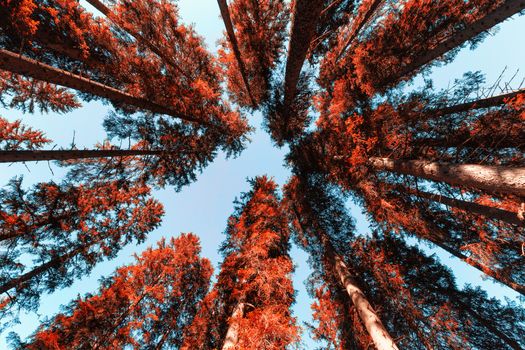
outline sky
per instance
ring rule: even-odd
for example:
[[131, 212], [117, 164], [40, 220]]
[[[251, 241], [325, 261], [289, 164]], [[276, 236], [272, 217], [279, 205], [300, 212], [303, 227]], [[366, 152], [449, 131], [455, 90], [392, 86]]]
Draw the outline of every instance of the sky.
[[[90, 275], [76, 282], [72, 286], [41, 298], [41, 306], [37, 314], [21, 314], [21, 323], [0, 335], [0, 349], [7, 348], [6, 335], [12, 330], [24, 338], [35, 330], [42, 319], [54, 315], [65, 304], [79, 295], [96, 292], [99, 279], [112, 273], [116, 267], [133, 262], [132, 255], [154, 244], [162, 237], [176, 236], [183, 232], [193, 232], [201, 238], [203, 256], [209, 258], [216, 267], [222, 259], [217, 250], [223, 239], [228, 216], [233, 213], [233, 201], [240, 193], [250, 190], [246, 179], [265, 174], [273, 178], [281, 186], [286, 183], [291, 172], [283, 165], [286, 148], [280, 149], [274, 147], [269, 136], [261, 129], [262, 118], [259, 112], [249, 116], [249, 123], [257, 129], [251, 136], [251, 142], [240, 156], [234, 159], [226, 159], [221, 155], [201, 173], [196, 181], [178, 193], [169, 188], [154, 192], [155, 197], [163, 203], [166, 212], [162, 226], [149, 235], [145, 243], [138, 245], [129, 245], [123, 248], [115, 259], [98, 264]], [[486, 74], [488, 86], [495, 81], [505, 67], [507, 80], [518, 70], [516, 81], [521, 81], [525, 75], [525, 46], [521, 45], [525, 28], [525, 16], [512, 18], [500, 25], [498, 31], [486, 39], [474, 50], [463, 49], [453, 63], [432, 70], [431, 76], [437, 88], [443, 88], [466, 72], [479, 70]], [[99, 102], [83, 103], [83, 107], [65, 115], [47, 114], [23, 115], [20, 111], [0, 109], [0, 115], [10, 120], [21, 119], [25, 124], [44, 131], [59, 146], [66, 147], [74, 140], [78, 148], [90, 147], [106, 138], [101, 123], [109, 108]], [[193, 23], [197, 32], [204, 37], [209, 49], [215, 52], [217, 40], [222, 37], [223, 27], [217, 3], [213, 0], [179, 0], [180, 13], [183, 23]], [[424, 248], [430, 254], [435, 253], [444, 264], [452, 268], [460, 285], [467, 283], [482, 286], [491, 296], [516, 299], [517, 294], [501, 285], [483, 279], [480, 272], [437, 249]], [[51, 180], [60, 181], [66, 170], [49, 163], [0, 165], [0, 186], [4, 186], [12, 177], [24, 175], [24, 186]], [[293, 312], [300, 322], [311, 321], [310, 299], [305, 290], [304, 282], [310, 272], [304, 252], [294, 247], [290, 253], [296, 265], [293, 281], [297, 294]], [[365, 233], [369, 229], [360, 208], [348, 202], [349, 209], [356, 218], [359, 233]], [[301, 349], [315, 349], [315, 343], [304, 333]], [[414, 87], [421, 83], [421, 79], [416, 79]], [[89, 10], [95, 12], [90, 6], [86, 5]]]

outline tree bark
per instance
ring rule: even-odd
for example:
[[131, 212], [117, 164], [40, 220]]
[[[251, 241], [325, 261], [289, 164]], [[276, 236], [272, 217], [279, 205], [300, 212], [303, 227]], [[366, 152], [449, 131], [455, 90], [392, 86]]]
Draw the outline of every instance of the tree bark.
[[111, 87], [61, 69], [56, 68], [30, 58], [2, 49], [0, 49], [0, 69], [50, 83], [63, 86], [74, 89], [100, 97], [108, 99], [113, 102], [120, 104], [126, 104], [143, 110], [147, 110], [156, 113], [169, 115], [190, 122], [206, 125], [211, 125], [207, 122], [199, 121], [193, 117], [181, 114], [168, 107], [163, 106], [144, 98], [134, 96]]
[[450, 106], [438, 109], [430, 110], [431, 118], [435, 118], [440, 116], [454, 113], [458, 113], [468, 111], [474, 109], [479, 109], [488, 108], [504, 104], [506, 101], [521, 95], [525, 94], [525, 89], [521, 89], [510, 93], [503, 94], [486, 98]]
[[191, 78], [175, 61], [175, 60], [162, 53], [160, 49], [159, 49], [153, 45], [147, 40], [137, 31], [133, 29], [130, 25], [121, 22], [117, 16], [103, 3], [99, 0], [85, 0], [90, 4], [102, 13], [114, 23], [123, 29], [132, 36], [138, 41], [142, 43], [146, 46], [155, 54], [166, 62], [174, 68], [180, 73], [189, 79]]
[[222, 350], [234, 349], [238, 342], [239, 330], [240, 326], [238, 320], [243, 317], [245, 304], [243, 303], [239, 303], [234, 310], [232, 315], [230, 319], [230, 325], [227, 331], [223, 345]]
[[456, 208], [460, 209], [489, 218], [498, 220], [518, 226], [525, 227], [525, 221], [520, 219], [517, 213], [493, 207], [487, 206], [472, 202], [452, 198], [419, 190], [408, 189], [408, 192], [422, 198], [437, 202]]
[[342, 259], [336, 254], [334, 258], [334, 268], [341, 283], [346, 290], [350, 299], [358, 312], [359, 315], [375, 345], [378, 350], [393, 350], [398, 348], [394, 341], [385, 328], [381, 321], [352, 276], [351, 275]]
[[505, 137], [505, 135], [496, 135], [492, 134], [488, 135], [474, 136], [467, 133], [459, 133], [454, 135], [450, 135], [446, 137], [434, 138], [420, 138], [412, 140], [412, 144], [416, 146], [423, 147], [427, 146], [438, 148], [471, 148], [492, 149], [521, 148], [525, 147], [525, 129], [522, 136], [516, 137]]
[[496, 9], [473, 23], [467, 25], [467, 27], [459, 31], [436, 47], [425, 54], [417, 58], [411, 63], [401, 69], [395, 80], [401, 79], [410, 75], [416, 70], [445, 54], [451, 50], [461, 45], [483, 32], [489, 29], [522, 10], [525, 9], [525, 0], [506, 0]]
[[288, 111], [296, 94], [301, 71], [313, 37], [317, 26], [317, 23], [324, 5], [324, 1], [320, 0], [296, 0], [294, 9], [292, 27], [288, 53], [288, 57], [286, 65], [284, 95], [284, 111]]
[[257, 108], [257, 104], [252, 94], [244, 63], [242, 59], [241, 53], [239, 48], [232, 21], [228, 5], [226, 0], [217, 0], [223, 20], [233, 52], [235, 56], [238, 66], [240, 72], [247, 92], [253, 107], [253, 108]]
[[525, 167], [516, 167], [494, 166], [470, 164], [456, 164], [433, 162], [418, 160], [396, 160], [388, 158], [383, 158], [373, 157], [369, 159], [369, 163], [375, 170], [382, 171], [389, 171], [423, 178], [435, 181], [444, 182], [448, 183], [452, 185], [463, 186], [495, 193], [513, 194], [519, 197], [525, 197]]
[[60, 161], [81, 159], [90, 158], [105, 158], [114, 157], [137, 156], [148, 156], [146, 155], [156, 156], [160, 155], [163, 151], [155, 150], [42, 150], [25, 150], [21, 151], [0, 151], [0, 163], [26, 162], [31, 161]]

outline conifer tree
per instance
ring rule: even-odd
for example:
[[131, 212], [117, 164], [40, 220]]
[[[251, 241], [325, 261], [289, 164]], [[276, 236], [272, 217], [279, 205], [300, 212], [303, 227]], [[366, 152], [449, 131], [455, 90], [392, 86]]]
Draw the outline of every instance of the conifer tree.
[[148, 248], [139, 256], [135, 256], [135, 263], [118, 269], [112, 276], [104, 280], [98, 292], [73, 301], [64, 311], [46, 322], [30, 337], [30, 341], [19, 345], [19, 349], [107, 349], [131, 347], [145, 349], [170, 349], [179, 348], [184, 330], [190, 323], [196, 311], [197, 302], [207, 293], [212, 270], [209, 260], [199, 257], [200, 247], [198, 238], [192, 234], [184, 234], [167, 242], [163, 239], [158, 243], [156, 248]]
[[294, 300], [294, 291], [291, 279], [293, 265], [288, 254], [289, 246], [289, 234], [286, 216], [276, 192], [277, 186], [273, 181], [265, 177], [259, 177], [251, 181], [252, 189], [242, 195], [235, 214], [230, 217], [226, 233], [228, 238], [221, 249], [225, 256], [215, 286], [203, 301], [192, 326], [186, 336], [182, 349], [212, 349], [217, 348], [226, 349], [247, 348], [282, 349], [298, 341], [298, 329], [292, 316], [290, 308]]
[[140, 242], [144, 240], [147, 234], [159, 225], [163, 212], [162, 205], [150, 197], [150, 189], [143, 184], [120, 181], [97, 181], [86, 184], [62, 183], [40, 183], [29, 189], [22, 188], [22, 178], [15, 178], [0, 194], [0, 222], [2, 253], [0, 258], [2, 262], [0, 288], [3, 303], [2, 317], [12, 312], [16, 315], [18, 309], [34, 310], [38, 308], [40, 294], [49, 293], [70, 285], [75, 279], [85, 275], [99, 262], [106, 258], [113, 258], [124, 245], [134, 241]]

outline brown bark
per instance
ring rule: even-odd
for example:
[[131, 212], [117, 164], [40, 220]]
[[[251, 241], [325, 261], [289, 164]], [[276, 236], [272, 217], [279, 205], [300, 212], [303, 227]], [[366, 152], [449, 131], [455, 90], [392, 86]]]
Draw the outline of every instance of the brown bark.
[[401, 68], [400, 72], [395, 79], [401, 79], [412, 74], [416, 70], [445, 54], [451, 50], [463, 44], [467, 41], [475, 37], [481, 33], [489, 29], [522, 10], [525, 9], [525, 0], [506, 0], [496, 9], [475, 22], [470, 24], [464, 29], [459, 31], [433, 49], [421, 56], [417, 58], [411, 63], [405, 67]]
[[108, 17], [111, 13], [110, 9], [101, 1], [99, 0], [88, 0], [86, 1], [90, 4], [103, 14]]
[[296, 0], [295, 2], [292, 25], [291, 35], [286, 66], [284, 94], [284, 111], [288, 110], [296, 94], [301, 71], [312, 40], [315, 33], [316, 28], [324, 3], [322, 0]]
[[525, 197], [525, 167], [516, 167], [494, 166], [470, 164], [456, 164], [433, 162], [418, 160], [396, 160], [388, 158], [383, 158], [373, 157], [369, 159], [369, 164], [375, 169], [381, 171], [389, 171], [423, 178], [435, 181], [444, 182], [454, 185], [468, 187], [493, 193], [513, 194], [521, 197]]
[[375, 345], [378, 350], [388, 350], [399, 349], [384, 326], [362, 291], [357, 285], [356, 281], [349, 272], [348, 269], [342, 259], [337, 255], [334, 256], [334, 268], [341, 283], [347, 292], [350, 299], [351, 300]]
[[222, 349], [223, 350], [230, 350], [235, 348], [238, 342], [239, 330], [239, 324], [238, 320], [243, 317], [245, 304], [243, 303], [239, 303], [234, 310], [230, 319], [230, 324], [226, 334]]
[[160, 155], [163, 151], [153, 150], [43, 150], [24, 150], [22, 151], [0, 151], [0, 163], [24, 162], [33, 161], [60, 161], [80, 159], [93, 158], [125, 157], [126, 156], [145, 156], [149, 155], [156, 156]]
[[244, 63], [242, 59], [241, 53], [238, 44], [230, 14], [229, 8], [226, 0], [217, 0], [220, 10], [225, 26], [231, 46], [237, 62], [238, 66], [240, 72], [245, 86], [251, 102], [254, 108], [256, 108], [257, 104], [252, 94]]
[[419, 191], [408, 189], [408, 192], [422, 198], [441, 203], [449, 206], [467, 211], [471, 213], [478, 214], [490, 218], [506, 222], [518, 226], [525, 227], [525, 221], [520, 219], [518, 213], [513, 212], [493, 207], [487, 206], [472, 202], [465, 201], [423, 191]]
[[486, 98], [468, 102], [433, 110], [429, 111], [429, 115], [433, 118], [448, 114], [457, 113], [468, 111], [474, 109], [479, 109], [488, 108], [504, 104], [507, 101], [520, 95], [525, 94], [525, 89], [521, 89], [510, 93], [503, 94]]
[[67, 71], [56, 68], [43, 63], [0, 48], [0, 69], [50, 83], [63, 86], [74, 89], [100, 97], [108, 99], [119, 104], [126, 104], [141, 109], [150, 111], [154, 113], [165, 114], [173, 116], [186, 121], [205, 125], [209, 125], [209, 123], [197, 120], [193, 117], [181, 114], [168, 107], [160, 105], [144, 98], [133, 96], [127, 93], [102, 84], [85, 77], [79, 76]]

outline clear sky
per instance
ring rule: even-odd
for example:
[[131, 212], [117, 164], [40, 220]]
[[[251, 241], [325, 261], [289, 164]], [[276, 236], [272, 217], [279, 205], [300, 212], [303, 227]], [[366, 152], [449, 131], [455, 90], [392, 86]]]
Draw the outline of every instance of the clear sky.
[[[133, 253], [139, 253], [147, 246], [155, 244], [162, 236], [169, 237], [184, 232], [193, 232], [201, 237], [203, 253], [216, 266], [222, 260], [217, 250], [224, 237], [223, 233], [228, 217], [233, 211], [233, 201], [240, 193], [249, 189], [246, 179], [265, 174], [272, 176], [279, 185], [285, 184], [290, 172], [282, 165], [286, 150], [273, 147], [269, 137], [261, 128], [262, 117], [258, 113], [249, 117], [250, 124], [258, 129], [251, 137], [252, 141], [239, 158], [227, 160], [221, 155], [203, 171], [196, 182], [176, 194], [171, 188], [155, 192], [155, 196], [165, 205], [166, 214], [162, 226], [150, 235], [144, 244], [126, 246], [114, 260], [99, 264], [90, 275], [75, 283], [71, 287], [42, 298], [38, 314], [21, 315], [22, 323], [11, 329], [23, 338], [34, 331], [42, 318], [55, 314], [60, 306], [80, 295], [97, 290], [99, 277], [108, 275], [118, 266], [131, 262]], [[487, 83], [493, 83], [506, 66], [508, 79], [518, 68], [523, 70], [517, 74], [516, 82], [525, 76], [525, 49], [522, 43], [525, 30], [525, 15], [506, 21], [495, 35], [488, 38], [474, 51], [462, 50], [453, 64], [435, 69], [431, 75], [438, 87], [444, 87], [467, 71], [479, 70], [487, 74]], [[44, 131], [60, 146], [66, 147], [74, 139], [78, 148], [89, 147], [106, 138], [101, 123], [109, 108], [99, 103], [84, 103], [84, 107], [66, 115], [24, 115], [18, 111], [0, 109], [0, 115], [11, 120], [20, 118], [28, 125]], [[180, 14], [184, 23], [194, 23], [197, 32], [205, 38], [209, 49], [215, 52], [217, 40], [222, 36], [223, 26], [215, 0], [179, 0]], [[20, 164], [2, 165], [0, 172], [0, 186], [5, 185], [12, 176], [23, 175], [27, 186], [37, 182], [53, 180], [59, 181], [65, 171], [53, 164], [28, 162], [27, 166]], [[469, 283], [482, 286], [493, 296], [514, 298], [518, 295], [508, 289], [482, 279], [480, 272], [436, 249], [428, 251], [438, 254], [443, 263], [453, 268], [460, 284]], [[295, 288], [298, 292], [294, 312], [301, 322], [310, 320], [310, 302], [303, 283], [310, 272], [306, 263], [307, 255], [294, 247], [291, 253], [297, 267], [294, 277]], [[349, 203], [349, 208], [357, 219], [359, 232], [367, 232], [367, 226], [360, 209]], [[302, 348], [312, 349], [316, 346], [305, 333]], [[0, 336], [0, 349], [7, 348], [6, 338], [8, 331]]]

